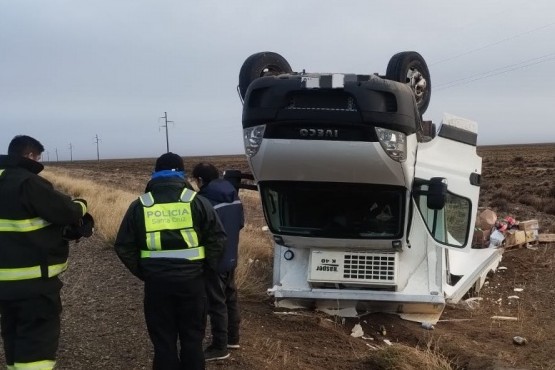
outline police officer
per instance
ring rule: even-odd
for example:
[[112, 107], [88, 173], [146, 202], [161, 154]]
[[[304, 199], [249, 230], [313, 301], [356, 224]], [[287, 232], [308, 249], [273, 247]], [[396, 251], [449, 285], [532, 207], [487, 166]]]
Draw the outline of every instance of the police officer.
[[60, 296], [61, 282], [57, 276], [67, 268], [68, 241], [62, 237], [65, 226], [79, 224], [87, 208], [85, 201], [71, 198], [55, 190], [50, 182], [37, 175], [44, 167], [38, 162], [44, 149], [40, 142], [30, 136], [20, 135], [13, 138], [8, 147], [8, 155], [0, 155], [0, 318], [5, 355], [8, 369], [50, 369], [54, 367], [60, 332], [60, 315], [62, 308]]
[[230, 356], [228, 348], [240, 349], [239, 338], [240, 314], [238, 304], [237, 289], [235, 281], [235, 270], [237, 266], [239, 237], [240, 231], [244, 226], [244, 211], [236, 189], [229, 181], [219, 178], [219, 171], [215, 166], [209, 163], [199, 163], [193, 169], [192, 176], [200, 187], [199, 194], [207, 198], [213, 205], [223, 225], [227, 235], [227, 240], [224, 253], [219, 262], [216, 270], [208, 269], [206, 273], [207, 279], [208, 314], [210, 318], [212, 341], [205, 351], [206, 361], [225, 359]]
[[[205, 369], [202, 343], [205, 333], [206, 305], [205, 285], [203, 273], [206, 264], [215, 268], [222, 252], [226, 238], [223, 228], [210, 202], [195, 192], [185, 179], [184, 165], [181, 157], [171, 152], [163, 155], [157, 159], [154, 173], [146, 188], [146, 192], [131, 204], [121, 224], [115, 243], [116, 253], [131, 273], [144, 281], [144, 310], [148, 332], [154, 347], [154, 369], [172, 370], [177, 369]], [[179, 337], [180, 351], [176, 350]]]

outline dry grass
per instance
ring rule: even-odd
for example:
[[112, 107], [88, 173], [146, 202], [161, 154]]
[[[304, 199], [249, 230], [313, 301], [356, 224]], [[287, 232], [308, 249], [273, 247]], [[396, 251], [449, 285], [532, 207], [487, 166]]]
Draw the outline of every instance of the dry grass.
[[454, 370], [448, 359], [443, 356], [437, 349], [433, 349], [431, 343], [424, 348], [416, 348], [400, 344], [394, 344], [390, 346], [383, 346], [378, 348], [368, 359], [365, 363], [368, 369], [379, 370]]
[[[137, 198], [137, 194], [93, 182], [93, 181], [72, 177], [69, 170], [57, 168], [49, 168], [43, 172], [43, 176], [53, 183], [57, 189], [76, 198], [87, 199], [89, 211], [95, 219], [95, 232], [100, 234], [107, 242], [113, 245], [122, 219], [131, 202]], [[263, 231], [261, 225], [254, 225], [247, 223], [241, 234], [240, 245], [240, 255], [238, 267], [236, 271], [236, 279], [237, 285], [242, 294], [253, 295], [262, 295], [269, 286], [271, 281], [270, 277], [271, 273], [272, 249], [271, 241], [268, 232]], [[259, 209], [259, 199], [256, 192], [242, 194], [246, 211], [252, 213]]]
[[86, 180], [72, 177], [70, 171], [61, 169], [54, 169], [50, 168], [43, 172], [43, 176], [53, 183], [57, 189], [76, 198], [82, 198], [86, 200], [88, 204], [88, 209], [95, 219], [95, 232], [99, 233], [111, 244], [113, 244], [122, 219], [130, 203], [137, 197], [135, 194], [121, 190], [115, 189]]

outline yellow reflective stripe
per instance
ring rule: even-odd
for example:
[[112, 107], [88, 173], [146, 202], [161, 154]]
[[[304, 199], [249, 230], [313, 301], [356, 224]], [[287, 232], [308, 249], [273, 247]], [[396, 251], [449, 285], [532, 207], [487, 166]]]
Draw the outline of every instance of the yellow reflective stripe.
[[[18, 268], [6, 268], [0, 269], [0, 281], [11, 281], [32, 279], [41, 277], [41, 270], [40, 266], [32, 266], [34, 267]], [[48, 266], [48, 277], [52, 277], [59, 274], [67, 269], [67, 262], [61, 264], [53, 265]]]
[[141, 258], [172, 258], [192, 260], [197, 260], [204, 259], [205, 257], [204, 247], [199, 247], [197, 248], [190, 248], [186, 249], [174, 250], [149, 251], [141, 250]]
[[55, 365], [55, 361], [51, 360], [42, 360], [44, 361], [40, 361], [25, 363], [14, 363], [13, 368], [17, 370], [21, 369], [30, 370], [49, 370], [53, 369]]
[[197, 247], [198, 245], [198, 239], [197, 234], [194, 229], [182, 229], [184, 230], [180, 230], [183, 238], [186, 242], [189, 247]]
[[183, 202], [188, 203], [192, 201], [195, 197], [197, 193], [194, 191], [187, 188], [184, 188], [184, 189], [181, 194], [180, 199]]
[[82, 202], [78, 200], [74, 200], [74, 202], [79, 204], [80, 206], [81, 204], [82, 211], [82, 215], [86, 215], [85, 214], [87, 211], [87, 206]]
[[4, 219], [0, 219], [0, 232], [26, 232], [33, 231], [49, 226], [51, 223], [39, 217], [35, 217], [37, 218], [18, 220]]
[[144, 206], [149, 207], [153, 205], [154, 203], [154, 199], [151, 193], [149, 192], [150, 193], [146, 193], [140, 196], [139, 198], [141, 202]]
[[161, 250], [161, 233], [159, 232], [147, 232], [146, 243], [149, 250]]

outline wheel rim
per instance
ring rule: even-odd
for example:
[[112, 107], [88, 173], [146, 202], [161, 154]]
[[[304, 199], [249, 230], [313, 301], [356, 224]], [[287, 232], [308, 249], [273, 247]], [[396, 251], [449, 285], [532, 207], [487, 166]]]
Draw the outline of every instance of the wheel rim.
[[283, 73], [282, 69], [277, 66], [273, 65], [266, 65], [261, 71], [259, 77], [268, 76], [278, 75], [282, 73]]
[[413, 67], [408, 70], [406, 78], [407, 79], [407, 83], [413, 91], [418, 105], [420, 105], [423, 101], [427, 92], [427, 82], [424, 76], [416, 67]]

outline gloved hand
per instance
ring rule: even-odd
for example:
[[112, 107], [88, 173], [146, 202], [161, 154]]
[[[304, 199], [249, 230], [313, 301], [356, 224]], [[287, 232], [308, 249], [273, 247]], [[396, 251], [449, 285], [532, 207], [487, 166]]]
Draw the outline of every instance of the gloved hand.
[[67, 225], [63, 230], [62, 235], [63, 238], [70, 241], [72, 240], [79, 241], [80, 238], [85, 237], [89, 237], [93, 235], [94, 229], [94, 220], [92, 216], [87, 212], [81, 219], [78, 224], [71, 225]]

